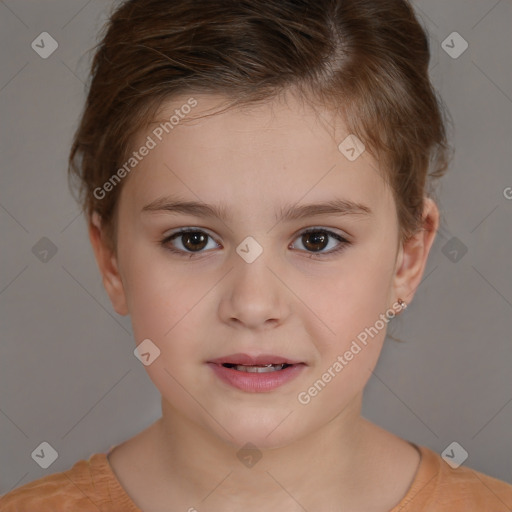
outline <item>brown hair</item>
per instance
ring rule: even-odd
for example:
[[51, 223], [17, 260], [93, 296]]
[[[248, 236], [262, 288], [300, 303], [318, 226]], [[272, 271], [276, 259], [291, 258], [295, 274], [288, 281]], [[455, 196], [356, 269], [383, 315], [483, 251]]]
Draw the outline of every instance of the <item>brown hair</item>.
[[404, 0], [199, 0], [126, 0], [113, 10], [92, 62], [90, 87], [79, 126], [75, 134], [69, 158], [69, 177], [78, 180], [81, 206], [89, 220], [94, 210], [100, 214], [109, 246], [116, 252], [116, 207], [123, 182], [114, 187], [104, 198], [98, 199], [93, 191], [103, 185], [125, 161], [135, 136], [151, 123], [163, 102], [183, 93], [220, 93], [233, 100], [232, 106], [268, 100], [289, 88], [298, 88], [305, 98], [314, 98], [342, 113], [348, 129], [362, 140], [372, 155], [378, 156], [396, 203], [402, 242], [422, 228], [423, 201], [428, 177], [439, 178], [445, 173], [450, 158], [445, 129], [444, 109], [427, 75], [430, 56], [428, 40], [409, 3]]

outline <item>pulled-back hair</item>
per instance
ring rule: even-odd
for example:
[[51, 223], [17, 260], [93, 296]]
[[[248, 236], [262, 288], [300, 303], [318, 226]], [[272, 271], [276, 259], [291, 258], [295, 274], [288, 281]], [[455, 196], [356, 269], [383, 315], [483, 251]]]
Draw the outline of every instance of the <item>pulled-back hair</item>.
[[87, 99], [69, 156], [69, 177], [78, 180], [80, 204], [88, 220], [95, 210], [101, 216], [108, 242], [116, 250], [116, 211], [122, 182], [100, 199], [94, 192], [106, 182], [125, 161], [137, 134], [151, 123], [163, 102], [181, 94], [219, 93], [229, 98], [233, 106], [266, 101], [291, 88], [299, 90], [304, 98], [314, 98], [342, 115], [349, 131], [363, 141], [368, 151], [376, 157], [395, 198], [402, 242], [422, 228], [423, 198], [432, 194], [430, 179], [442, 177], [448, 165], [450, 153], [445, 130], [445, 112], [428, 76], [430, 53], [427, 35], [418, 21], [410, 4], [403, 0], [128, 0], [113, 9], [93, 58]]

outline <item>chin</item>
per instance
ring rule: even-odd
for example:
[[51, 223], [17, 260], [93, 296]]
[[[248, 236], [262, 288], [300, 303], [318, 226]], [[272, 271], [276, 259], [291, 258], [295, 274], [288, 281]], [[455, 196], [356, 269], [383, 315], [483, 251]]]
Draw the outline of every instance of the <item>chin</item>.
[[284, 419], [289, 412], [285, 414], [276, 415], [270, 414], [264, 417], [259, 412], [259, 416], [254, 417], [250, 414], [246, 415], [231, 415], [228, 421], [220, 422], [226, 430], [216, 424], [211, 426], [214, 430], [216, 435], [229, 444], [231, 444], [237, 450], [242, 449], [249, 443], [261, 450], [267, 450], [281, 448], [292, 444], [308, 433], [304, 431], [304, 423], [299, 427], [290, 418]]

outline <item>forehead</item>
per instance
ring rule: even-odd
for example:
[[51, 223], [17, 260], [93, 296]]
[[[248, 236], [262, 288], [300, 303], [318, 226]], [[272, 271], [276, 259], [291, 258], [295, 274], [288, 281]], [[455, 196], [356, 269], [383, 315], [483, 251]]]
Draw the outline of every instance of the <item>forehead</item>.
[[[227, 98], [216, 95], [196, 94], [192, 96], [181, 96], [163, 104], [154, 123], [138, 135], [133, 146], [135, 151], [151, 138], [153, 148], [141, 159], [124, 184], [122, 195], [130, 200], [125, 202], [140, 209], [146, 204], [168, 193], [211, 204], [234, 204], [235, 208], [252, 208], [255, 214], [263, 208], [271, 208], [273, 212], [284, 203], [311, 202], [343, 197], [353, 201], [372, 204], [372, 210], [394, 207], [390, 193], [382, 178], [378, 163], [366, 150], [352, 162], [338, 146], [350, 135], [342, 118], [329, 108], [314, 106], [291, 95], [262, 103], [229, 108], [219, 113]], [[191, 97], [197, 102], [192, 109], [182, 107], [188, 104]]]

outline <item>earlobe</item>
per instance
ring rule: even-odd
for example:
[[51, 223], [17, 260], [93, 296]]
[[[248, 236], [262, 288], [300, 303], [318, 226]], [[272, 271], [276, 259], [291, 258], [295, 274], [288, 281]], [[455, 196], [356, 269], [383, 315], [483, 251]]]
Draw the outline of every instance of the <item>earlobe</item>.
[[434, 201], [429, 198], [424, 198], [423, 222], [422, 227], [411, 239], [404, 243], [400, 249], [397, 260], [399, 264], [396, 270], [394, 281], [394, 287], [395, 299], [401, 296], [406, 303], [411, 302], [420, 283], [426, 266], [427, 261], [439, 224], [439, 211]]
[[88, 228], [89, 236], [94, 252], [96, 261], [102, 276], [102, 281], [114, 309], [117, 313], [123, 316], [127, 315], [128, 311], [124, 286], [120, 275], [116, 256], [105, 241], [101, 226], [101, 218], [97, 212], [93, 212]]

